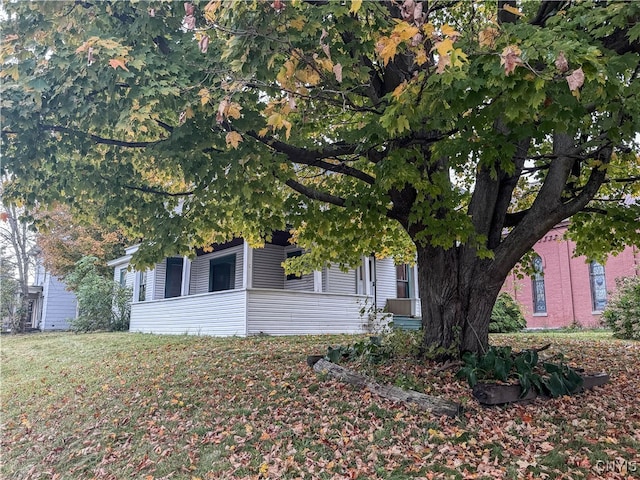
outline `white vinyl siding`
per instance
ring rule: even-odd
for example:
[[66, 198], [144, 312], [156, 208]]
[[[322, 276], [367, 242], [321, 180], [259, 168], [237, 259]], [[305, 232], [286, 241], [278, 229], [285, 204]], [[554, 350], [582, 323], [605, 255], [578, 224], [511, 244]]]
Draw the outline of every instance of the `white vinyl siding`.
[[375, 285], [376, 303], [378, 308], [384, 308], [386, 304], [387, 299], [392, 298], [396, 298], [396, 268], [392, 259], [388, 258], [383, 259], [376, 259], [375, 264]]
[[282, 264], [285, 257], [284, 247], [270, 244], [266, 244], [263, 248], [258, 248], [253, 250], [253, 288], [269, 288], [284, 289], [285, 276]]
[[248, 311], [247, 330], [249, 335], [264, 333], [271, 335], [339, 334], [340, 333], [362, 333], [367, 331], [367, 319], [359, 313], [367, 298], [363, 296], [322, 293], [253, 289], [248, 291], [247, 307]]
[[349, 270], [346, 272], [341, 271], [337, 265], [333, 264], [331, 266], [324, 269], [323, 274], [323, 292], [333, 293], [356, 294], [356, 274], [355, 270]]
[[77, 300], [75, 294], [67, 290], [65, 284], [52, 275], [47, 273], [44, 279], [43, 290], [42, 313], [40, 321], [40, 330], [65, 330], [69, 329], [69, 320], [76, 318]]
[[188, 296], [132, 304], [130, 328], [130, 332], [136, 332], [162, 334], [181, 334], [227, 336], [237, 335], [242, 336], [246, 335], [245, 309], [246, 301], [246, 290], [228, 290], [227, 291]]

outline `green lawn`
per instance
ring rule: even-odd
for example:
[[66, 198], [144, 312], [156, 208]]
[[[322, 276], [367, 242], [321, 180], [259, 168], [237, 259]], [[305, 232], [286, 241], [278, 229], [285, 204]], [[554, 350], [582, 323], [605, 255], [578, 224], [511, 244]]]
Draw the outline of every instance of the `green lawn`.
[[534, 333], [492, 336], [492, 343], [514, 345], [516, 349], [553, 344], [544, 354], [564, 353], [567, 359], [590, 371], [605, 371], [613, 377], [610, 384], [579, 395], [529, 404], [486, 409], [473, 400], [466, 384], [452, 379], [454, 371], [433, 372], [435, 365], [403, 360], [368, 371], [386, 381], [463, 402], [466, 411], [459, 419], [435, 418], [411, 405], [398, 405], [315, 374], [304, 362], [308, 354], [326, 352], [326, 345], [353, 342], [351, 337], [257, 337], [245, 339], [127, 334], [38, 334], [1, 338], [2, 420], [1, 477], [5, 479], [136, 479], [315, 478], [338, 479], [473, 478], [640, 478], [640, 419], [638, 367], [640, 360], [640, 344], [614, 340], [605, 332]]

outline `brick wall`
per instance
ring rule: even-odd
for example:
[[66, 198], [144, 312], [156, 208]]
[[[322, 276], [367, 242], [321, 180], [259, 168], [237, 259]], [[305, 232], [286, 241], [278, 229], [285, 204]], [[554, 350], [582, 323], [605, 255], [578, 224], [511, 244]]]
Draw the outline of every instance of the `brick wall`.
[[[534, 246], [534, 251], [541, 257], [544, 270], [544, 281], [546, 305], [546, 313], [533, 313], [533, 286], [531, 277], [518, 278], [513, 271], [502, 289], [511, 294], [521, 305], [526, 318], [528, 328], [556, 328], [569, 326], [574, 323], [586, 327], [600, 326], [600, 313], [593, 308], [589, 265], [584, 257], [573, 257], [575, 243], [562, 239], [567, 226], [558, 226], [552, 230]], [[620, 277], [640, 275], [640, 252], [638, 247], [628, 247], [617, 256], [609, 256], [604, 266], [604, 273], [608, 297], [615, 289], [615, 280]]]

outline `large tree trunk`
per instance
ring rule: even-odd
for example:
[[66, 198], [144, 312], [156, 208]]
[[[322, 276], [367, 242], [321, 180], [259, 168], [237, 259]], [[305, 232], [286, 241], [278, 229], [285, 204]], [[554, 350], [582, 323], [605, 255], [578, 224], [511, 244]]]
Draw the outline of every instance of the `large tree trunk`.
[[461, 247], [446, 249], [428, 246], [424, 247], [417, 246], [420, 296], [422, 300], [423, 354], [442, 360], [456, 358], [466, 351], [481, 353], [488, 348], [488, 331], [492, 308], [505, 278], [497, 278], [490, 267], [491, 261], [469, 254], [468, 249]]

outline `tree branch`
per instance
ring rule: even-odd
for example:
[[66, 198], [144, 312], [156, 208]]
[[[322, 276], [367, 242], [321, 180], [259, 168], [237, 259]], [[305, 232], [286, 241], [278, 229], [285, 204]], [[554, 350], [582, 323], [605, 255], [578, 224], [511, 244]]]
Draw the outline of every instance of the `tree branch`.
[[345, 206], [347, 202], [343, 198], [313, 189], [302, 184], [292, 179], [290, 179], [284, 182], [286, 185], [307, 198], [331, 204], [341, 207]]
[[[121, 187], [131, 190], [158, 195], [169, 197], [177, 197], [190, 196], [196, 193], [192, 190], [180, 192], [169, 192], [151, 187], [147, 186], [138, 186], [130, 184], [120, 184]], [[104, 175], [100, 175], [100, 178], [106, 181], [112, 182], [114, 180]]]
[[249, 130], [246, 134], [259, 142], [288, 157], [291, 162], [320, 168], [337, 173], [343, 174], [360, 180], [370, 185], [375, 184], [375, 178], [368, 174], [362, 171], [347, 165], [342, 162], [337, 164], [331, 163], [323, 160], [329, 158], [334, 158], [345, 155], [351, 155], [356, 153], [356, 147], [353, 145], [342, 145], [338, 144], [331, 148], [318, 151], [314, 151], [287, 144], [269, 136], [262, 137], [255, 132]]
[[126, 148], [145, 148], [157, 145], [164, 141], [164, 139], [146, 142], [131, 142], [106, 138], [84, 132], [66, 127], [54, 125], [40, 124], [39, 129], [44, 130], [65, 133], [77, 136], [87, 137], [97, 144], [111, 145]]

